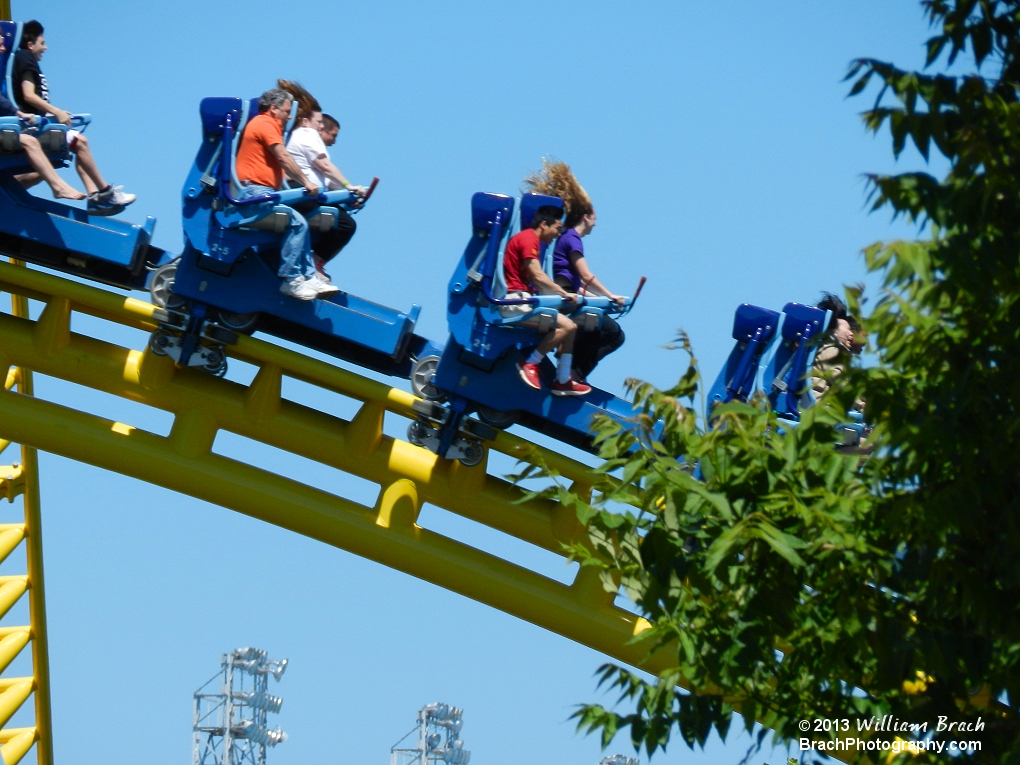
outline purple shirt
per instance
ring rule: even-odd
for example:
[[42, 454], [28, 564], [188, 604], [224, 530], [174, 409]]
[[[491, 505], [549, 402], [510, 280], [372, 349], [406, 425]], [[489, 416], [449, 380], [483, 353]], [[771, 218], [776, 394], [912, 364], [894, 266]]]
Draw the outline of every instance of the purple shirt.
[[584, 250], [581, 237], [574, 228], [570, 228], [560, 236], [556, 244], [553, 255], [553, 280], [562, 277], [568, 279], [577, 293], [581, 286], [580, 278], [571, 262], [570, 255], [575, 252], [580, 256], [584, 257]]

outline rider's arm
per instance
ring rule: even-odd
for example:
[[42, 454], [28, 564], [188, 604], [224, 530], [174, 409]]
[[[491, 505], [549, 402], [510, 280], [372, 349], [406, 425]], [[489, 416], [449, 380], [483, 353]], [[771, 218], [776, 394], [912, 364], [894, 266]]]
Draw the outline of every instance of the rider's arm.
[[16, 105], [3, 95], [0, 93], [0, 115], [5, 116], [16, 116], [32, 123], [34, 115], [29, 115], [19, 110]]
[[36, 91], [35, 84], [26, 78], [21, 82], [23, 96], [26, 103], [31, 106], [45, 113], [53, 114], [56, 119], [61, 123], [66, 125], [70, 125], [70, 114], [45, 101]]
[[328, 155], [322, 154], [312, 160], [312, 166], [342, 188], [361, 191], [361, 187], [355, 186], [349, 183], [340, 170], [329, 158]]
[[618, 296], [611, 292], [596, 278], [587, 265], [585, 257], [575, 251], [570, 254], [570, 261], [580, 279], [585, 291], [597, 295], [601, 295], [609, 298], [616, 302], [621, 302], [624, 298]]
[[543, 294], [554, 294], [569, 298], [570, 294], [550, 279], [542, 268], [537, 259], [533, 258], [528, 258], [524, 262], [526, 268], [532, 284]]
[[302, 185], [308, 194], [313, 195], [319, 193], [319, 187], [315, 182], [307, 178], [298, 166], [291, 155], [288, 153], [283, 144], [276, 143], [271, 146], [271, 150], [286, 174], [290, 179]]

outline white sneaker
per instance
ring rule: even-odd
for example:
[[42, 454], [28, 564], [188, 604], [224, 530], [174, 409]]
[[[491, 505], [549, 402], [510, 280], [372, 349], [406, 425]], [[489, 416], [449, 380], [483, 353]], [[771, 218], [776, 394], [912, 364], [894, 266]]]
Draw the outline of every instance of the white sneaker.
[[289, 282], [282, 282], [280, 288], [280, 292], [285, 295], [301, 300], [307, 301], [315, 299], [318, 293], [311, 280], [299, 277]]
[[306, 283], [310, 285], [312, 289], [316, 290], [318, 296], [330, 295], [340, 292], [339, 288], [330, 284], [322, 279], [317, 275], [307, 278]]

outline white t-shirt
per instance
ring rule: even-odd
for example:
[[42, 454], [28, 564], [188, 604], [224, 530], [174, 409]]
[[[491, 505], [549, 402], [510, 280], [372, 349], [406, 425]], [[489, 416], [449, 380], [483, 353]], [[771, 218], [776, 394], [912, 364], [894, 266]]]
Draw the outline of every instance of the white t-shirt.
[[329, 157], [327, 149], [318, 131], [310, 127], [300, 127], [293, 130], [285, 147], [306, 177], [322, 187], [337, 186], [325, 174], [316, 169], [312, 163], [316, 159], [323, 155]]

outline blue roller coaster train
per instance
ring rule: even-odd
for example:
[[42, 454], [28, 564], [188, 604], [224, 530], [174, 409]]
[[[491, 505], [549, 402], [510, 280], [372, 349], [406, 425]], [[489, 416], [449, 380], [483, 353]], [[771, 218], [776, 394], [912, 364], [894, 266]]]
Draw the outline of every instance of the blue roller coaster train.
[[[590, 452], [592, 418], [604, 414], [626, 425], [635, 413], [632, 403], [597, 388], [583, 397], [555, 397], [547, 390], [555, 369], [543, 360], [544, 390], [535, 390], [520, 382], [516, 365], [554, 324], [557, 311], [568, 314], [583, 332], [597, 330], [606, 316], [621, 317], [633, 309], [645, 280], [622, 305], [604, 297], [578, 296], [569, 302], [554, 294], [507, 300], [502, 270], [502, 249], [511, 232], [529, 227], [536, 211], [542, 206], [564, 207], [559, 198], [527, 193], [518, 201], [506, 195], [478, 192], [471, 198], [471, 236], [449, 280], [447, 304], [448, 340], [440, 344], [414, 333], [421, 306], [399, 311], [341, 291], [314, 301], [301, 301], [279, 294], [279, 244], [292, 206], [299, 205], [314, 238], [337, 227], [337, 208], [356, 214], [368, 202], [378, 178], [363, 199], [345, 190], [309, 195], [302, 188], [241, 200], [233, 159], [246, 122], [257, 112], [257, 100], [217, 97], [200, 102], [201, 143], [182, 190], [183, 252], [174, 255], [152, 245], [154, 217], [141, 225], [88, 217], [82, 209], [30, 195], [14, 177], [32, 170], [18, 146], [18, 133], [32, 129], [55, 168], [68, 166], [67, 126], [45, 119], [31, 128], [16, 117], [0, 118], [0, 250], [12, 257], [128, 290], [148, 289], [161, 323], [148, 342], [152, 352], [220, 376], [226, 372], [226, 346], [236, 342], [238, 334], [260, 332], [286, 339], [376, 372], [409, 380], [418, 401], [407, 439], [443, 457], [474, 466], [483, 458], [482, 442], [515, 423]], [[733, 333], [736, 345], [709, 393], [709, 405], [747, 398], [757, 390], [765, 394], [786, 423], [796, 423], [801, 409], [814, 402], [807, 381], [819, 340], [825, 335], [831, 315], [818, 308], [790, 302], [781, 313], [745, 304], [737, 308]], [[529, 326], [499, 313], [501, 304], [530, 303]], [[13, 48], [19, 25], [0, 21], [8, 52]], [[2, 61], [6, 75], [0, 88], [10, 95], [10, 54]], [[545, 244], [540, 258], [551, 274], [551, 247]], [[82, 130], [90, 121], [87, 115], [75, 115], [74, 126]]]

